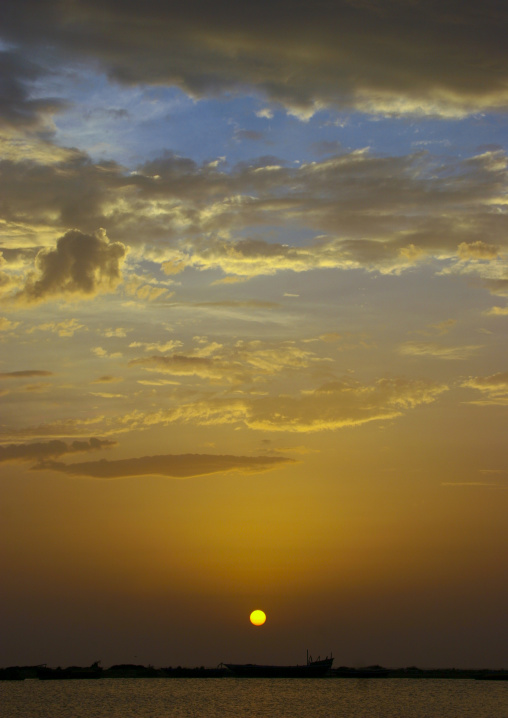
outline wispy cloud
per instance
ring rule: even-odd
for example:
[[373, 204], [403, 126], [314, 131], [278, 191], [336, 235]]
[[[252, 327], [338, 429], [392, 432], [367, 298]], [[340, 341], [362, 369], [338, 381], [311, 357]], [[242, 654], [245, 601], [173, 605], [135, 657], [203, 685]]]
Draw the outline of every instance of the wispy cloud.
[[20, 370], [9, 372], [0, 372], [0, 379], [24, 379], [34, 377], [46, 377], [53, 376], [53, 372], [45, 370], [37, 370], [32, 369], [28, 370]]
[[0, 462], [19, 461], [41, 461], [56, 458], [64, 455], [85, 452], [96, 451], [116, 445], [116, 441], [93, 438], [86, 441], [82, 441], [76, 440], [70, 443], [59, 440], [21, 444], [0, 445]]
[[369, 385], [349, 379], [329, 382], [300, 396], [281, 395], [237, 398], [218, 398], [214, 396], [189, 403], [180, 402], [177, 406], [151, 413], [133, 412], [117, 419], [121, 425], [139, 429], [159, 424], [168, 425], [174, 422], [182, 422], [204, 426], [236, 424], [255, 430], [283, 432], [312, 433], [362, 425], [370, 422], [392, 420], [403, 415], [408, 410], [436, 401], [441, 394], [448, 390], [447, 386], [426, 381], [399, 378], [395, 379], [381, 379]]
[[474, 389], [482, 393], [483, 398], [469, 403], [492, 405], [508, 405], [508, 372], [500, 372], [489, 376], [482, 376], [470, 377], [462, 383], [463, 387]]
[[467, 359], [479, 351], [483, 347], [480, 345], [453, 346], [448, 346], [432, 342], [407, 342], [399, 346], [399, 353], [403, 355], [412, 356], [428, 356], [445, 360], [463, 360]]
[[87, 330], [86, 326], [82, 324], [81, 325], [77, 319], [73, 318], [57, 322], [49, 322], [37, 325], [30, 328], [26, 333], [33, 333], [37, 331], [45, 331], [55, 333], [62, 337], [72, 337], [78, 331], [83, 329]]

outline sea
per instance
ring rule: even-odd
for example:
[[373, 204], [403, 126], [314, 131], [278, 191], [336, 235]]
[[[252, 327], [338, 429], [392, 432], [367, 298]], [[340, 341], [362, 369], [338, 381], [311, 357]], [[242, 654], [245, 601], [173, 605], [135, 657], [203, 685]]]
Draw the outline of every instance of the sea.
[[452, 679], [342, 679], [338, 678], [312, 679], [131, 678], [126, 679], [72, 680], [45, 680], [0, 681], [0, 718], [286, 718], [508, 718], [508, 682]]

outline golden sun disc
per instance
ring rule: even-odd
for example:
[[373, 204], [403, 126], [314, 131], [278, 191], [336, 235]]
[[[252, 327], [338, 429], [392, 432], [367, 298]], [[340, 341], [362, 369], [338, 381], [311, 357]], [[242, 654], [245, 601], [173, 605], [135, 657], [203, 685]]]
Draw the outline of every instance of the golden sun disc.
[[252, 624], [256, 626], [260, 626], [264, 624], [266, 620], [266, 614], [261, 610], [254, 610], [250, 615], [250, 620]]

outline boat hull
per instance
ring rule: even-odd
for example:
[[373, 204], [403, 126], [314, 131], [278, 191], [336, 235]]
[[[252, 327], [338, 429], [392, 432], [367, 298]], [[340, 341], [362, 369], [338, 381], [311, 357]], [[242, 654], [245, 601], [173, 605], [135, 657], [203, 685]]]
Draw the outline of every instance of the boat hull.
[[250, 664], [224, 664], [236, 677], [263, 678], [316, 678], [326, 676], [330, 670], [333, 662], [333, 658], [313, 662], [306, 665], [281, 666]]

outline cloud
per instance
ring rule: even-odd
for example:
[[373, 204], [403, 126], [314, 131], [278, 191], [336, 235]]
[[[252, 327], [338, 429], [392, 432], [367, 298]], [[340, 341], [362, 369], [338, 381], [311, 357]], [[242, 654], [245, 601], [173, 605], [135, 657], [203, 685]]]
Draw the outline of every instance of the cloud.
[[105, 436], [109, 436], [122, 430], [122, 426], [118, 423], [117, 428], [114, 432], [109, 429], [105, 415], [98, 415], [84, 419], [72, 418], [49, 421], [35, 425], [18, 428], [10, 427], [1, 427], [0, 436], [0, 440], [4, 441], [11, 440], [17, 441], [21, 440], [26, 441], [31, 441], [37, 439], [45, 439], [48, 437], [63, 439], [67, 439], [70, 437], [78, 437], [84, 441], [89, 441], [90, 432], [100, 433]]
[[169, 261], [161, 263], [161, 268], [166, 275], [171, 275], [178, 274], [184, 271], [185, 265], [183, 261]]
[[477, 260], [485, 260], [496, 259], [499, 255], [499, 249], [496, 245], [488, 244], [480, 240], [469, 243], [464, 242], [460, 243], [458, 247], [459, 258], [466, 260], [472, 259]]
[[257, 340], [251, 341], [239, 340], [235, 345], [232, 355], [233, 360], [241, 363], [254, 370], [257, 377], [261, 374], [275, 374], [282, 371], [287, 371], [293, 368], [305, 368], [314, 362], [324, 361], [312, 352], [301, 348], [292, 342], [288, 341], [275, 345]]
[[169, 290], [166, 284], [158, 282], [152, 278], [131, 273], [125, 284], [125, 290], [129, 295], [134, 296], [141, 301], [150, 302], [154, 302], [161, 299], [167, 299], [174, 295], [174, 292]]
[[399, 416], [405, 411], [423, 404], [432, 403], [442, 392], [446, 391], [446, 387], [421, 381], [398, 379], [381, 379], [371, 386], [348, 380], [328, 383], [300, 398], [272, 397], [262, 398], [252, 403], [247, 423], [251, 428], [276, 431], [309, 432], [340, 429], [346, 427], [358, 426], [374, 421], [390, 420]]
[[204, 378], [217, 378], [222, 377], [223, 371], [221, 367], [216, 365], [213, 359], [175, 354], [171, 356], [160, 356], [154, 355], [150, 357], [136, 359], [129, 361], [128, 366], [139, 366], [148, 370], [161, 372], [179, 376], [190, 376], [195, 375]]
[[307, 368], [312, 363], [329, 361], [317, 356], [312, 352], [301, 348], [292, 342], [284, 342], [280, 344], [271, 344], [267, 342], [238, 340], [233, 347], [225, 347], [217, 343], [206, 346], [201, 346], [190, 355], [176, 354], [169, 356], [154, 355], [150, 357], [134, 359], [129, 362], [129, 367], [141, 367], [150, 371], [165, 373], [177, 376], [195, 376], [212, 380], [236, 383], [258, 381], [263, 377], [272, 376], [283, 371], [287, 372]]
[[59, 440], [24, 444], [13, 444], [0, 446], [0, 462], [19, 461], [41, 461], [58, 457], [69, 454], [94, 451], [114, 446], [117, 442], [115, 441], [92, 438], [87, 441], [82, 441], [76, 440], [70, 443]]
[[484, 395], [484, 399], [468, 402], [481, 405], [508, 405], [508, 372], [500, 372], [489, 376], [482, 376], [470, 377], [462, 383], [463, 387], [474, 389], [480, 392]]
[[255, 430], [297, 433], [310, 433], [359, 426], [375, 421], [393, 420], [411, 409], [434, 402], [448, 387], [444, 385], [425, 381], [400, 378], [392, 379], [380, 379], [370, 385], [348, 379], [330, 382], [296, 397], [285, 395], [225, 399], [212, 397], [185, 404], [181, 402], [175, 407], [148, 414], [141, 412], [134, 412], [119, 419], [119, 423], [133, 429], [147, 428], [158, 424], [167, 425], [179, 421], [206, 426], [233, 424], [242, 425]]
[[421, 2], [339, 0], [313, 5], [285, 0], [238, 4], [234, 8], [225, 0], [210, 3], [203, 0], [192, 0], [184, 4], [162, 6], [158, 0], [145, 0], [142, 8], [135, 2], [85, 0], [63, 4], [57, 0], [26, 0], [15, 4], [4, 15], [1, 28], [5, 38], [16, 43], [51, 47], [66, 65], [70, 60], [87, 58], [100, 63], [110, 76], [119, 82], [176, 85], [197, 97], [242, 89], [248, 86], [303, 118], [324, 105], [375, 113], [459, 116], [472, 112], [506, 109], [508, 102], [506, 83], [508, 59], [505, 32], [508, 10], [496, 0], [484, 0], [480, 13], [476, 2], [452, 0]]
[[479, 351], [483, 347], [480, 345], [454, 346], [446, 346], [431, 342], [407, 342], [399, 346], [399, 353], [408, 356], [428, 356], [445, 360], [465, 360]]
[[131, 328], [115, 327], [113, 328], [104, 329], [101, 333], [105, 336], [110, 338], [113, 337], [122, 338], [127, 336], [127, 333], [134, 330]]
[[12, 50], [2, 50], [0, 56], [0, 128], [13, 130], [16, 135], [20, 128], [39, 131], [51, 129], [51, 116], [66, 107], [67, 103], [60, 99], [52, 98], [33, 98], [31, 90], [35, 82], [47, 73], [40, 65], [24, 56], [20, 52]]
[[495, 306], [485, 312], [487, 315], [492, 316], [507, 316], [508, 314], [508, 306], [503, 307]]
[[98, 346], [96, 347], [91, 347], [90, 350], [94, 355], [100, 358], [120, 358], [123, 354], [120, 352], [116, 352], [110, 353], [102, 347]]
[[[197, 302], [193, 306], [204, 307], [213, 307], [233, 309], [242, 309], [246, 308], [257, 309], [273, 309], [278, 307], [280, 303], [262, 300], [232, 300]], [[235, 283], [229, 281], [226, 283]], [[217, 284], [218, 282], [213, 283]]]
[[61, 337], [70, 337], [74, 336], [75, 332], [82, 329], [86, 329], [85, 325], [79, 323], [77, 319], [73, 318], [72, 319], [64, 320], [60, 322], [50, 322], [37, 325], [28, 330], [27, 333], [32, 333], [39, 330], [42, 331], [47, 331], [56, 333]]
[[117, 377], [109, 375], [104, 375], [99, 377], [92, 382], [93, 384], [102, 383], [115, 383], [122, 382], [124, 378], [120, 377]]
[[444, 320], [435, 324], [428, 325], [430, 328], [436, 330], [439, 335], [445, 335], [457, 324], [457, 320], [453, 319], [447, 319], [449, 320]]
[[0, 379], [15, 379], [22, 378], [22, 379], [34, 377], [44, 377], [53, 376], [53, 372], [44, 370], [16, 370], [18, 371], [6, 372], [0, 372]]
[[43, 461], [34, 468], [57, 471], [73, 476], [77, 476], [106, 479], [154, 475], [175, 478], [182, 478], [234, 471], [238, 471], [242, 473], [251, 473], [269, 470], [295, 462], [291, 459], [282, 457], [215, 455], [183, 454], [181, 455], [166, 455], [148, 456], [111, 461], [106, 460], [69, 464], [52, 461]]
[[47, 392], [50, 388], [49, 384], [38, 383], [26, 385], [21, 388], [21, 391], [33, 393], [38, 393]]
[[[404, 157], [377, 157], [367, 150], [357, 150], [297, 167], [285, 167], [274, 158], [263, 158], [249, 165], [239, 165], [228, 173], [188, 167], [179, 186], [162, 176], [150, 190], [176, 192], [182, 200], [177, 213], [173, 204], [166, 217], [168, 223], [185, 235], [185, 240], [168, 248], [161, 262], [202, 271], [220, 269], [229, 277], [247, 278], [286, 271], [301, 272], [320, 268], [359, 269], [399, 274], [433, 258], [443, 263], [443, 273], [475, 274], [487, 280], [506, 280], [508, 269], [502, 250], [506, 246], [504, 214], [496, 210], [506, 189], [505, 157], [501, 152], [488, 153], [453, 164], [437, 160], [424, 152]], [[281, 233], [291, 229], [307, 229], [315, 235], [309, 242], [296, 246], [255, 236], [256, 227], [280, 228]], [[169, 159], [175, 172], [179, 171], [174, 160]], [[159, 202], [157, 218], [162, 216]]]
[[76, 230], [71, 230], [59, 239], [54, 249], [43, 249], [38, 253], [35, 261], [36, 271], [30, 273], [22, 290], [14, 296], [18, 300], [27, 303], [38, 303], [50, 299], [71, 296], [83, 298], [90, 298], [101, 292], [112, 291], [122, 279], [120, 268], [126, 253], [126, 247], [119, 242], [110, 243], [104, 232], [88, 235]]
[[[508, 261], [503, 197], [506, 193], [506, 156], [496, 149], [461, 161], [437, 159], [422, 151], [406, 156], [378, 156], [365, 148], [290, 167], [276, 157], [263, 157], [229, 168], [200, 166], [188, 158], [165, 154], [129, 174], [115, 163], [93, 163], [85, 156], [43, 167], [33, 163], [1, 163], [0, 194], [4, 197], [3, 216], [30, 247], [40, 249], [41, 244], [53, 246], [62, 226], [76, 226], [88, 237], [93, 237], [93, 227], [106, 226], [114, 241], [107, 244], [104, 236], [79, 243], [91, 251], [93, 244], [101, 240], [101, 257], [91, 261], [96, 278], [89, 296], [117, 284], [128, 244], [130, 256], [123, 290], [139, 301], [166, 301], [172, 294], [173, 279], [164, 282], [134, 268], [148, 261], [156, 262], [168, 276], [193, 271], [222, 271], [226, 277], [213, 277], [213, 283], [230, 283], [264, 275], [325, 269], [360, 269], [397, 275], [434, 260], [442, 274], [476, 275], [492, 292], [508, 292]], [[29, 270], [30, 257], [24, 255], [15, 266], [5, 251], [3, 294], [12, 293]], [[39, 276], [32, 271], [28, 286], [17, 292], [27, 301], [37, 301], [37, 293], [47, 297], [52, 286], [39, 267]], [[36, 261], [60, 265], [71, 251], [68, 240], [61, 247], [41, 249]], [[98, 276], [101, 259], [117, 252], [115, 272]], [[311, 238], [295, 247], [285, 243], [291, 231], [304, 231]], [[67, 295], [85, 296], [83, 285], [69, 279]]]
[[145, 351], [157, 351], [164, 352], [171, 351], [177, 348], [181, 348], [182, 344], [181, 340], [169, 340], [165, 342], [145, 342], [137, 341], [129, 343], [129, 348], [141, 348]]
[[91, 392], [89, 393], [93, 396], [98, 397], [105, 399], [109, 399], [126, 398], [126, 395], [122, 394], [118, 394], [103, 392]]
[[6, 317], [0, 317], [0, 331], [11, 331], [15, 329], [19, 326], [20, 322], [15, 322], [17, 321], [10, 320]]

